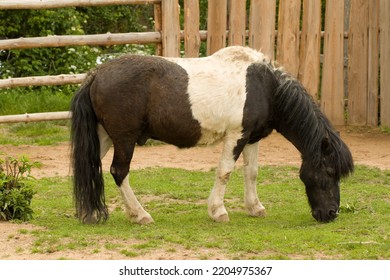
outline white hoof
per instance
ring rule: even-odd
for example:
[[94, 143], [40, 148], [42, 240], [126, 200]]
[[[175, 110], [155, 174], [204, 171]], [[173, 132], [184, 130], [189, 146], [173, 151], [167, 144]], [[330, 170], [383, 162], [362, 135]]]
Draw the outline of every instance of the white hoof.
[[154, 221], [150, 214], [146, 212], [135, 216], [133, 215], [129, 216], [129, 220], [134, 223], [141, 224], [139, 225], [144, 225], [154, 223]]
[[152, 217], [148, 214], [148, 216], [141, 217], [136, 220], [136, 224], [137, 223], [141, 225], [151, 224], [155, 222], [154, 221]]
[[265, 217], [266, 215], [266, 211], [264, 206], [260, 204], [256, 204], [256, 205], [249, 207], [247, 207], [247, 211], [250, 216], [255, 217]]
[[222, 207], [224, 206], [214, 209], [209, 209], [209, 214], [210, 218], [216, 222], [229, 222], [229, 217], [227, 212], [225, 208], [226, 207]]

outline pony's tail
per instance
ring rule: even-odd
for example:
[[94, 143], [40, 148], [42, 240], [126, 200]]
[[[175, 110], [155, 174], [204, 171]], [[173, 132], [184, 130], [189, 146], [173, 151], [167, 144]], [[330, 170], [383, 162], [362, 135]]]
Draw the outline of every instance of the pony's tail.
[[93, 109], [90, 97], [90, 87], [93, 81], [93, 76], [88, 79], [81, 87], [75, 95], [71, 103], [72, 120], [71, 127], [71, 159], [74, 177], [74, 187], [73, 191], [77, 217], [84, 223], [95, 223], [101, 220], [105, 221], [108, 217], [108, 211], [105, 203], [104, 188], [104, 183], [102, 171], [102, 165], [100, 157], [100, 144], [97, 132], [97, 119]]

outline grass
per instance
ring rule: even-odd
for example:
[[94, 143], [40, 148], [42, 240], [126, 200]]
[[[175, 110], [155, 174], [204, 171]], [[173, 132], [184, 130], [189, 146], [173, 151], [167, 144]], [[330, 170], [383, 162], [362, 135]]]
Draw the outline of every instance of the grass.
[[49, 122], [24, 123], [10, 124], [4, 124], [0, 125], [0, 144], [3, 145], [7, 144], [14, 145], [51, 145], [69, 140], [69, 129], [70, 121], [51, 121]]
[[[29, 113], [46, 112], [65, 111], [69, 110], [70, 102], [74, 92], [78, 86], [67, 86], [43, 87], [29, 87], [5, 89], [0, 89], [0, 115], [9, 115]], [[24, 144], [31, 145], [50, 145], [69, 140], [69, 121], [48, 121], [50, 122], [3, 124], [0, 125], [0, 144], [5, 144], [20, 145]]]
[[30, 113], [45, 112], [65, 111], [69, 110], [70, 102], [74, 92], [77, 90], [77, 86], [43, 86], [39, 87], [28, 87], [4, 89], [0, 89], [0, 115], [6, 115]]
[[31, 223], [46, 229], [22, 233], [34, 235], [35, 240], [31, 253], [48, 253], [80, 250], [94, 254], [106, 250], [118, 252], [125, 258], [152, 256], [154, 252], [172, 253], [186, 251], [195, 258], [208, 259], [220, 256], [230, 259], [390, 259], [390, 244], [389, 240], [390, 224], [389, 206], [390, 202], [390, 172], [362, 166], [358, 166], [354, 176], [342, 183], [341, 214], [335, 222], [324, 224], [316, 222], [311, 216], [303, 186], [298, 177], [298, 169], [294, 167], [264, 167], [260, 169], [258, 188], [259, 195], [268, 212], [267, 218], [248, 218], [243, 208], [242, 172], [238, 171], [233, 173], [226, 195], [226, 205], [232, 220], [228, 223], [215, 223], [208, 218], [206, 202], [214, 177], [214, 172], [193, 172], [177, 169], [155, 168], [131, 172], [131, 184], [140, 201], [155, 219], [155, 224], [144, 226], [129, 223], [124, 214], [119, 193], [110, 176], [106, 174], [106, 200], [112, 212], [107, 223], [96, 225], [82, 225], [75, 219], [71, 193], [71, 183], [69, 178], [52, 178], [33, 181], [37, 193], [33, 201], [33, 208], [36, 214]]

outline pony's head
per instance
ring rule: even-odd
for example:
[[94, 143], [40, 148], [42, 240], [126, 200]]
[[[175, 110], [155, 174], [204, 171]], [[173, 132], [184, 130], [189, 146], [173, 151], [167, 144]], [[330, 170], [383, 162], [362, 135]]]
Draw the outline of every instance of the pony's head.
[[335, 219], [338, 215], [340, 203], [340, 178], [349, 174], [353, 168], [352, 158], [349, 150], [345, 144], [338, 138], [336, 143], [334, 139], [330, 140], [328, 137], [324, 137], [321, 142], [320, 151], [321, 149], [321, 156], [319, 161], [313, 161], [311, 157], [305, 157], [304, 155], [300, 171], [300, 177], [305, 185], [307, 197], [312, 211], [312, 215], [317, 221], [324, 222], [329, 222]]
[[277, 130], [293, 143], [300, 151], [302, 155], [302, 164], [300, 172], [300, 177], [305, 185], [307, 195], [312, 211], [312, 215], [317, 221], [324, 222], [328, 222], [334, 220], [338, 214], [340, 203], [340, 179], [350, 174], [353, 170], [353, 163], [352, 156], [347, 146], [342, 140], [332, 126], [330, 122], [322, 112], [311, 97], [297, 80], [284, 78], [283, 74], [288, 78], [286, 74], [280, 71], [279, 78], [281, 83], [275, 95], [274, 101], [277, 114]]

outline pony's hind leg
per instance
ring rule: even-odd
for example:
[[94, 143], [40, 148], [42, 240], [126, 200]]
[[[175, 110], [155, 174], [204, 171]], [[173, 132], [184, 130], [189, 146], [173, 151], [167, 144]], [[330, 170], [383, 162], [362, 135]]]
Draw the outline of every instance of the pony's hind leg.
[[153, 220], [149, 213], [145, 211], [137, 199], [133, 191], [130, 186], [129, 181], [129, 170], [130, 164], [134, 150], [135, 146], [135, 142], [133, 143], [125, 141], [121, 141], [118, 143], [114, 143], [114, 156], [110, 171], [115, 180], [115, 181], [121, 192], [122, 197], [125, 205], [126, 212], [130, 220], [139, 224], [146, 224], [153, 223]]
[[244, 199], [245, 207], [250, 216], [258, 217], [265, 216], [265, 209], [259, 200], [257, 193], [256, 186], [256, 181], [258, 173], [258, 150], [259, 142], [253, 144], [249, 144], [245, 146], [243, 151], [244, 163], [244, 174], [245, 186]]

